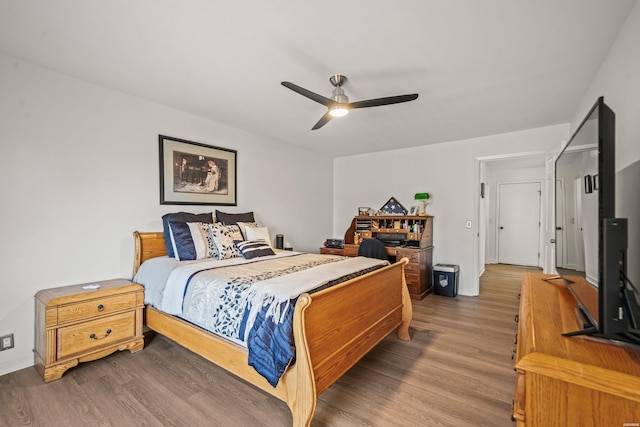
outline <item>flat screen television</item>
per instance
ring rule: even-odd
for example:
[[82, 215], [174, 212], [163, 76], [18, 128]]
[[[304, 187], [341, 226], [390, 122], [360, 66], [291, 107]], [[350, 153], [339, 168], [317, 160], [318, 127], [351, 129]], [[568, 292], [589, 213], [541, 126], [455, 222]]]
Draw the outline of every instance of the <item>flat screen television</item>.
[[[556, 160], [555, 170], [556, 180], [556, 267], [560, 276], [576, 299], [578, 312], [583, 321], [583, 328], [575, 331], [567, 331], [566, 336], [586, 334], [617, 341], [640, 345], [640, 332], [638, 328], [640, 317], [636, 290], [626, 275], [628, 236], [628, 218], [616, 218], [615, 122], [615, 112], [604, 103], [604, 98], [600, 96]], [[594, 293], [584, 293], [585, 283], [597, 289], [597, 301], [588, 298]]]

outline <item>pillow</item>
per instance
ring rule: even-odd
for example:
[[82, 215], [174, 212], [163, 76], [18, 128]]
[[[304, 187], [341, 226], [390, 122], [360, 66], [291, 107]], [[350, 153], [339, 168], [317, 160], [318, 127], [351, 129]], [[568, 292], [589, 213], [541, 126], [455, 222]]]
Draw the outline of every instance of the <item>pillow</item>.
[[208, 257], [213, 258], [218, 258], [219, 253], [216, 245], [214, 239], [216, 227], [216, 224], [212, 223], [200, 223], [203, 230], [204, 234], [208, 247], [209, 252]]
[[269, 231], [267, 227], [247, 227], [245, 236], [247, 241], [248, 240], [252, 241], [257, 240], [264, 240], [271, 248], [272, 246]]
[[243, 256], [235, 244], [233, 240], [243, 240], [239, 227], [235, 225], [226, 226], [220, 223], [216, 223], [213, 230], [212, 237], [218, 252], [218, 259], [222, 260], [230, 258], [241, 257]]
[[246, 228], [249, 227], [259, 227], [259, 224], [256, 222], [237, 222], [238, 227], [240, 228], [241, 232], [243, 235], [245, 240], [249, 240], [246, 236]]
[[250, 259], [265, 256], [271, 255], [275, 255], [275, 253], [270, 246], [266, 241], [262, 240], [240, 241], [236, 240], [234, 242], [245, 259]]
[[239, 213], [237, 214], [227, 213], [216, 210], [215, 213], [217, 222], [220, 222], [225, 225], [234, 225], [238, 222], [255, 222], [254, 216], [254, 212]]
[[212, 213], [208, 213], [196, 214], [184, 212], [179, 212], [177, 213], [170, 213], [162, 216], [163, 226], [163, 232], [167, 254], [171, 257], [175, 257], [170, 233], [169, 224], [170, 221], [181, 222], [192, 222], [213, 223], [213, 218]]
[[175, 256], [178, 261], [185, 260], [192, 260], [206, 258], [210, 256], [209, 246], [207, 240], [205, 231], [203, 227], [203, 223], [197, 223], [175, 222], [169, 222], [171, 241]]

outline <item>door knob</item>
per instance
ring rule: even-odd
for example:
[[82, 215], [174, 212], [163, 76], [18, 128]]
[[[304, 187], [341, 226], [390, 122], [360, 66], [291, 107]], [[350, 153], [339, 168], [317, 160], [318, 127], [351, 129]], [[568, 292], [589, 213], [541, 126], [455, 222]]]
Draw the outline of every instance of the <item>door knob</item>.
[[505, 228], [502, 226], [499, 227], [501, 231], [503, 229]]
[[554, 239], [550, 239], [550, 243], [555, 244], [556, 242], [556, 240]]

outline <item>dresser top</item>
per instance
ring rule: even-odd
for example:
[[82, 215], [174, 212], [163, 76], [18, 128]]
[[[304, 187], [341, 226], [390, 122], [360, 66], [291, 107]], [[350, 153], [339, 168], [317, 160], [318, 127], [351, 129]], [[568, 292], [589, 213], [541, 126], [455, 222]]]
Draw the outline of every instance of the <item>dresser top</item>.
[[[635, 377], [638, 385], [640, 385], [640, 347], [583, 335], [565, 338], [562, 334], [583, 329], [576, 309], [577, 303], [575, 298], [561, 280], [542, 280], [551, 276], [529, 272], [524, 279], [521, 297], [521, 306], [519, 322], [523, 323], [525, 336], [517, 338], [526, 340], [523, 358], [517, 362], [516, 367], [534, 359], [542, 357], [552, 357], [556, 364], [565, 362], [594, 367], [613, 372], [623, 373]], [[575, 278], [577, 286], [583, 294], [582, 297], [592, 303], [597, 301], [597, 289], [587, 286], [580, 286], [579, 278]]]

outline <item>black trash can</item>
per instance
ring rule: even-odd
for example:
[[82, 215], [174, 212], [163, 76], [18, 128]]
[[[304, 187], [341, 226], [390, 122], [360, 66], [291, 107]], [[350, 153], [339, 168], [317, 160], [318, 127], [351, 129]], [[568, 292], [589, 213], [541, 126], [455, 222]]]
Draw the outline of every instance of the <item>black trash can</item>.
[[457, 293], [459, 270], [459, 266], [452, 264], [436, 264], [433, 268], [434, 294], [451, 297], [455, 297]]

